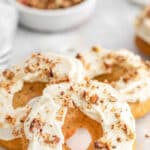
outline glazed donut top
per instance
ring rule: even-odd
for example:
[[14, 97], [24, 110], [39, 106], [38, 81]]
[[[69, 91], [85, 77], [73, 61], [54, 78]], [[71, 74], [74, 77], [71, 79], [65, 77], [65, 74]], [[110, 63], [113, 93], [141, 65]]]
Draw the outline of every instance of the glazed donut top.
[[[92, 79], [97, 76], [105, 74], [109, 74], [113, 73], [113, 67], [119, 66], [119, 67], [124, 69], [125, 73], [122, 75], [120, 77], [117, 81], [113, 81], [109, 83], [124, 95], [124, 99], [129, 102], [144, 101], [150, 98], [150, 91], [149, 93], [150, 87], [150, 67], [149, 62], [145, 62], [138, 56], [126, 50], [115, 51], [101, 50], [97, 48], [93, 48], [90, 52], [87, 52], [83, 54], [77, 54], [77, 58], [83, 63], [85, 70], [86, 77], [87, 76], [91, 79]], [[107, 78], [106, 81], [108, 83]]]
[[150, 6], [147, 6], [139, 15], [136, 19], [135, 24], [136, 35], [143, 39], [144, 40], [148, 43], [150, 44]]
[[21, 90], [24, 84], [24, 82], [45, 82], [49, 84], [59, 83], [63, 82], [67, 82], [71, 81], [71, 82], [83, 80], [84, 76], [83, 69], [81, 63], [75, 59], [67, 58], [69, 57], [60, 56], [53, 54], [49, 53], [45, 54], [36, 53], [38, 54], [33, 54], [32, 57], [27, 60], [23, 66], [18, 68], [8, 69], [0, 73], [0, 117], [0, 139], [6, 140], [10, 140], [15, 138], [20, 137], [20, 124], [22, 123], [22, 119], [24, 116], [25, 112], [29, 112], [29, 107], [26, 107], [14, 109], [13, 106], [13, 98], [15, 93]]
[[49, 149], [62, 150], [62, 143], [64, 143], [64, 138], [62, 133], [61, 128], [64, 123], [64, 118], [68, 107], [76, 107], [80, 109], [80, 111], [92, 119], [96, 120], [102, 126], [103, 132], [103, 137], [100, 137], [95, 143], [95, 149], [116, 150], [132, 150], [135, 138], [135, 123], [129, 107], [125, 102], [120, 102], [122, 101], [119, 93], [117, 92], [107, 84], [93, 81], [84, 81], [80, 83], [65, 83], [48, 86], [44, 91], [42, 96], [37, 104], [33, 106], [31, 111], [24, 124], [25, 133], [26, 137], [29, 141], [29, 145], [28, 149], [30, 150], [43, 149], [45, 150], [49, 148]]

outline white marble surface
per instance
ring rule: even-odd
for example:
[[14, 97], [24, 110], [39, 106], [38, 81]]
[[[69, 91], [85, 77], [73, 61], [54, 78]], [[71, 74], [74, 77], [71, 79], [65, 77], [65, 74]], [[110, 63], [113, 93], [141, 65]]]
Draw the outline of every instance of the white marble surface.
[[[19, 62], [32, 52], [39, 51], [54, 51], [58, 53], [66, 53], [68, 54], [73, 51], [77, 51], [88, 50], [90, 46], [95, 45], [100, 45], [106, 48], [117, 49], [123, 48], [127, 48], [137, 53], [138, 52], [134, 44], [134, 34], [133, 23], [135, 17], [139, 11], [139, 7], [128, 2], [128, 0], [97, 0], [97, 6], [94, 14], [92, 18], [81, 26], [75, 28], [71, 30], [58, 33], [39, 33], [27, 30], [21, 27], [17, 31], [15, 38], [13, 50], [13, 56], [11, 60], [11, 64]], [[145, 134], [150, 134], [150, 115], [147, 116], [137, 121], [137, 150], [150, 150], [150, 138], [145, 138]]]
[[90, 46], [95, 45], [100, 45], [106, 48], [118, 49], [121, 48], [127, 48], [137, 52], [134, 43], [134, 34], [133, 25], [135, 17], [139, 11], [139, 7], [128, 2], [131, 0], [97, 0], [97, 6], [94, 15], [87, 22], [80, 26], [70, 30], [59, 33], [39, 33], [22, 28], [22, 27], [18, 29], [15, 39], [14, 48], [13, 47], [14, 54], [12, 58], [12, 63], [20, 61], [24, 57], [34, 51], [49, 51], [64, 52], [74, 50], [80, 51], [84, 50], [88, 50]]

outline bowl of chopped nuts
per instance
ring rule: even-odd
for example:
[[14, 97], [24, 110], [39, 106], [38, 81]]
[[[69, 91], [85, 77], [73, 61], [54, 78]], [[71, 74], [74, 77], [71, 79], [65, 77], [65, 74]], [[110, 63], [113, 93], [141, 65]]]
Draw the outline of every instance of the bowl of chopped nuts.
[[97, 0], [41, 0], [9, 0], [10, 3], [16, 7], [19, 13], [20, 17], [20, 22], [22, 25], [31, 29], [48, 32], [46, 31], [56, 31], [68, 29], [78, 25], [87, 20], [92, 13], [95, 7], [96, 1]]

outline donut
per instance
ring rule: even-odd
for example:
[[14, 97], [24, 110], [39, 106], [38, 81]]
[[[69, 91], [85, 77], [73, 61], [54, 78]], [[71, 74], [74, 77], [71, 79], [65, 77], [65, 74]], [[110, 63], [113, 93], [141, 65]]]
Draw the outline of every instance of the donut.
[[23, 124], [23, 139], [23, 150], [34, 150], [39, 149], [43, 150], [50, 149], [60, 150], [62, 149], [66, 150], [70, 148], [65, 144], [70, 131], [80, 128], [86, 128], [90, 132], [92, 139], [88, 149], [91, 150], [122, 150], [120, 149], [129, 150], [134, 150], [135, 134], [135, 123], [134, 118], [127, 103], [123, 101], [121, 95], [114, 89], [110, 86], [104, 83], [100, 83], [96, 81], [82, 81], [79, 83], [64, 83], [52, 85], [47, 86], [43, 91], [43, 95], [35, 99], [30, 101], [27, 105], [30, 109], [30, 113], [27, 115]]
[[29, 113], [30, 109], [27, 105], [30, 99], [41, 96], [45, 87], [50, 84], [58, 84], [64, 82], [79, 82], [83, 77], [84, 72], [81, 63], [75, 59], [72, 59], [65, 56], [61, 56], [50, 53], [43, 54], [39, 53], [35, 53], [28, 59], [26, 61], [23, 65], [18, 67], [14, 67], [5, 70], [0, 73], [0, 115], [1, 113], [0, 122], [0, 145], [6, 148], [11, 150], [15, 150], [22, 149], [22, 125], [24, 121], [25, 116]]
[[149, 93], [150, 87], [150, 62], [142, 60], [140, 57], [127, 50], [121, 50], [117, 51], [105, 50], [95, 47], [91, 49], [91, 51], [83, 53], [78, 53], [76, 57], [78, 59], [83, 63], [85, 69], [85, 73], [88, 78], [94, 80], [95, 80], [109, 84], [114, 88], [120, 92], [124, 97], [124, 101], [128, 102], [130, 106], [132, 112], [135, 118], [139, 118], [147, 114], [150, 110], [150, 91]]
[[136, 19], [135, 22], [135, 43], [138, 49], [142, 52], [147, 55], [150, 55], [150, 22], [149, 24], [150, 20], [150, 6], [148, 5], [149, 6], [145, 7]]

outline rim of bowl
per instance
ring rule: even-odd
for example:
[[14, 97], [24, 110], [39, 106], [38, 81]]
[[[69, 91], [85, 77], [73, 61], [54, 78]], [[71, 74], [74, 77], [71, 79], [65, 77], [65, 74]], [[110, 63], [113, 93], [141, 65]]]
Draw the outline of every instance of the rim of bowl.
[[62, 9], [54, 9], [52, 10], [48, 9], [50, 10], [40, 9], [32, 8], [20, 3], [15, 0], [8, 0], [8, 2], [12, 5], [13, 5], [18, 9], [25, 12], [37, 15], [41, 15], [46, 16], [44, 15], [53, 16], [58, 16], [67, 14], [72, 13], [80, 9], [83, 9], [83, 7], [87, 8], [90, 4], [91, 5], [95, 4], [96, 0], [85, 0], [82, 2], [78, 4], [77, 5]]

